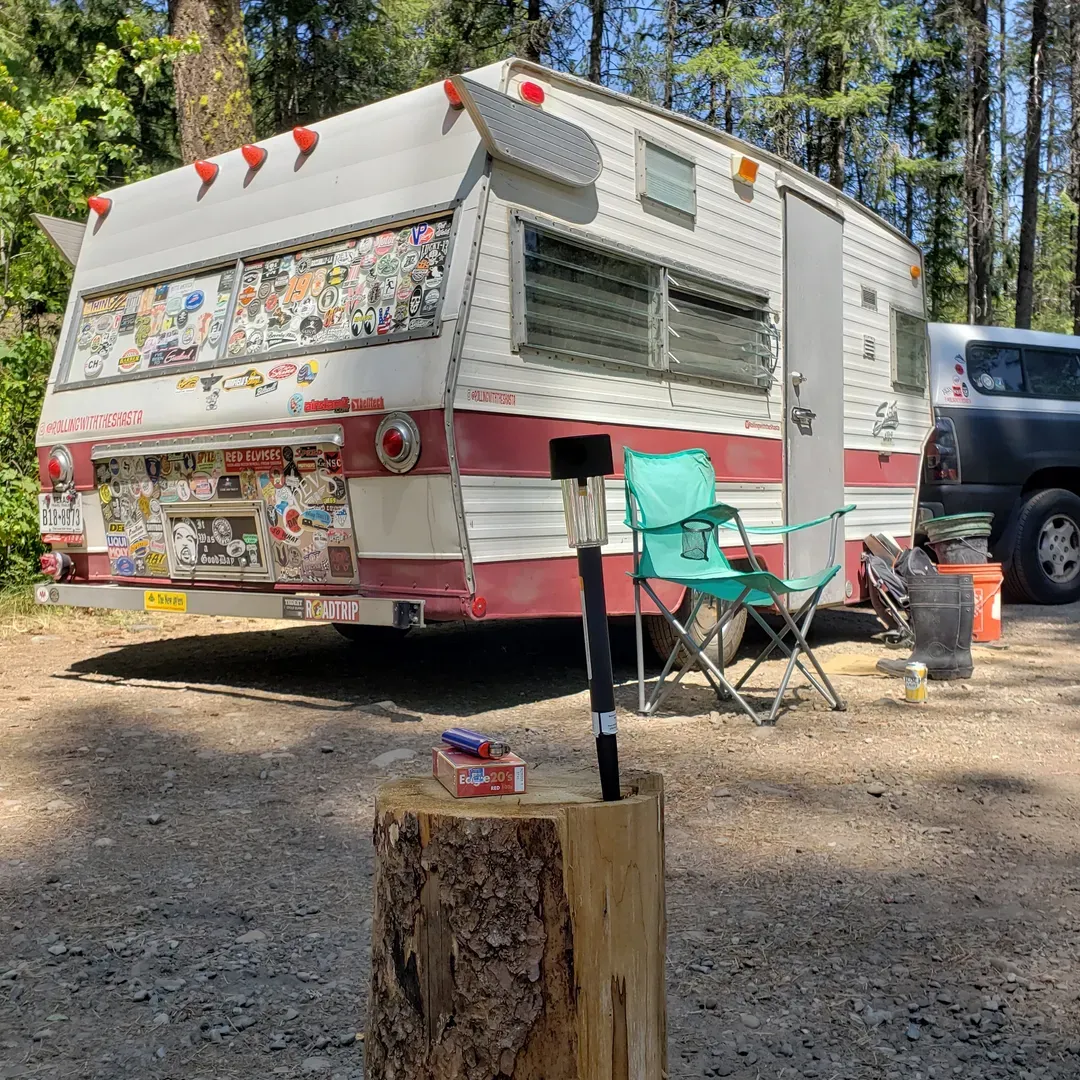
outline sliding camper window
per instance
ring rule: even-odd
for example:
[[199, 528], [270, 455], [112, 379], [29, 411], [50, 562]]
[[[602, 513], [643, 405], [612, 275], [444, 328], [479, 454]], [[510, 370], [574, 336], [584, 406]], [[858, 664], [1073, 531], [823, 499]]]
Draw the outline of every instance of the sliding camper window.
[[452, 220], [450, 216], [331, 241], [269, 257], [243, 261], [240, 286], [228, 336], [227, 356], [240, 357], [339, 343], [370, 343], [390, 341], [434, 330], [442, 292]]
[[141, 371], [162, 373], [215, 358], [233, 285], [234, 267], [229, 266], [152, 284], [142, 285], [100, 297], [86, 298], [72, 330], [74, 336], [65, 381], [68, 385], [106, 378], [129, 376]]
[[744, 386], [768, 389], [775, 364], [774, 340], [768, 315], [762, 302], [702, 283], [691, 281], [678, 274], [668, 274], [668, 359], [672, 373], [701, 377]]
[[526, 225], [524, 229], [524, 344], [532, 348], [584, 359], [596, 359], [643, 367], [657, 366], [657, 332], [663, 285], [659, 268]]
[[1080, 350], [1048, 348], [985, 343], [971, 343], [967, 349], [967, 365], [970, 382], [980, 395], [1015, 395], [1058, 400], [1080, 400]]
[[927, 321], [919, 315], [892, 307], [892, 335], [893, 381], [900, 387], [921, 391], [925, 390], [927, 382], [928, 349]]

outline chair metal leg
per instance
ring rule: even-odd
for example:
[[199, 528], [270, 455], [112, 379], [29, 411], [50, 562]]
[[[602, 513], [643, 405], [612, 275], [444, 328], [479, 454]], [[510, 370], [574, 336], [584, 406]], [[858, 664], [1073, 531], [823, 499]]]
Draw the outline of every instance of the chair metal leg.
[[[642, 582], [642, 586], [664, 614], [681, 641], [692, 654], [696, 655], [700, 663], [729, 693], [734, 701], [758, 724], [762, 723], [761, 719], [755, 711], [742, 697], [728, 681], [709, 657], [702, 652], [679, 621], [665, 608], [647, 582]], [[666, 688], [659, 684], [646, 708], [653, 713], [675, 684], [669, 684]]]
[[640, 597], [640, 583], [635, 577], [634, 584], [634, 602], [638, 684], [638, 713], [645, 715], [645, 669], [643, 645], [643, 624]]

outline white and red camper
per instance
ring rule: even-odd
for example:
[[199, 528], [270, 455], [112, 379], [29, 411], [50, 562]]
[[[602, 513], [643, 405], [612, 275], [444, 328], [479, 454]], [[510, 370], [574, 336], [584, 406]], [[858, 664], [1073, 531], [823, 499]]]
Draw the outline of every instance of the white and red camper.
[[[859, 601], [861, 537], [875, 531], [910, 536], [922, 445], [931, 426], [920, 254], [899, 232], [855, 202], [787, 162], [694, 121], [565, 75], [513, 59], [431, 86], [92, 199], [85, 235], [60, 239], [77, 253], [72, 291], [38, 431], [46, 567], [56, 581], [38, 588], [40, 603], [330, 621], [345, 626], [410, 627], [430, 621], [576, 615], [578, 580], [565, 534], [558, 486], [548, 479], [548, 439], [574, 433], [609, 432], [615, 445], [651, 452], [703, 446], [715, 463], [719, 498], [738, 506], [751, 526], [812, 518], [848, 502], [845, 568], [825, 602]], [[611, 613], [632, 613], [629, 539], [618, 477], [610, 479], [606, 586]], [[813, 536], [761, 546], [770, 568], [793, 573], [822, 559]]]

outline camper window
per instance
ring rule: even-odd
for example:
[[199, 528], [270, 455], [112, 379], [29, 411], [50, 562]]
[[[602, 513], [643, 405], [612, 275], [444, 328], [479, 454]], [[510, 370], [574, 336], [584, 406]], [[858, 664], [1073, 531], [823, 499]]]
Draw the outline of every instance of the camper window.
[[927, 378], [927, 349], [928, 339], [925, 319], [918, 315], [893, 307], [892, 312], [893, 381], [900, 386], [921, 391], [925, 389]]
[[692, 219], [696, 214], [696, 168], [693, 161], [639, 134], [637, 152], [637, 182], [638, 197], [677, 211]]
[[657, 366], [656, 347], [661, 277], [660, 269], [525, 224], [524, 231], [524, 345], [541, 350], [644, 367]]
[[668, 302], [668, 358], [672, 373], [703, 377], [756, 388], [766, 388], [770, 385], [774, 363], [773, 337], [767, 311], [758, 303], [708, 286], [693, 284], [669, 275]]
[[971, 344], [967, 351], [968, 374], [972, 384], [980, 394], [1017, 394], [1025, 392], [1024, 375], [1019, 348], [985, 344]]
[[233, 285], [234, 270], [232, 265], [124, 290], [83, 300], [81, 313], [73, 328], [65, 384], [130, 377], [140, 371], [159, 373], [212, 360], [217, 354], [226, 309]]

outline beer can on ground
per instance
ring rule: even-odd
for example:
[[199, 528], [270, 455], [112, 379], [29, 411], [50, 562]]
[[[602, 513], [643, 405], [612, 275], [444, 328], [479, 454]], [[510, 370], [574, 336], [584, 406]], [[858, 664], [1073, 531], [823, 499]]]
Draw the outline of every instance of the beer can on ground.
[[913, 661], [905, 666], [904, 684], [905, 688], [905, 700], [910, 703], [924, 703], [927, 699], [927, 665], [921, 662]]

